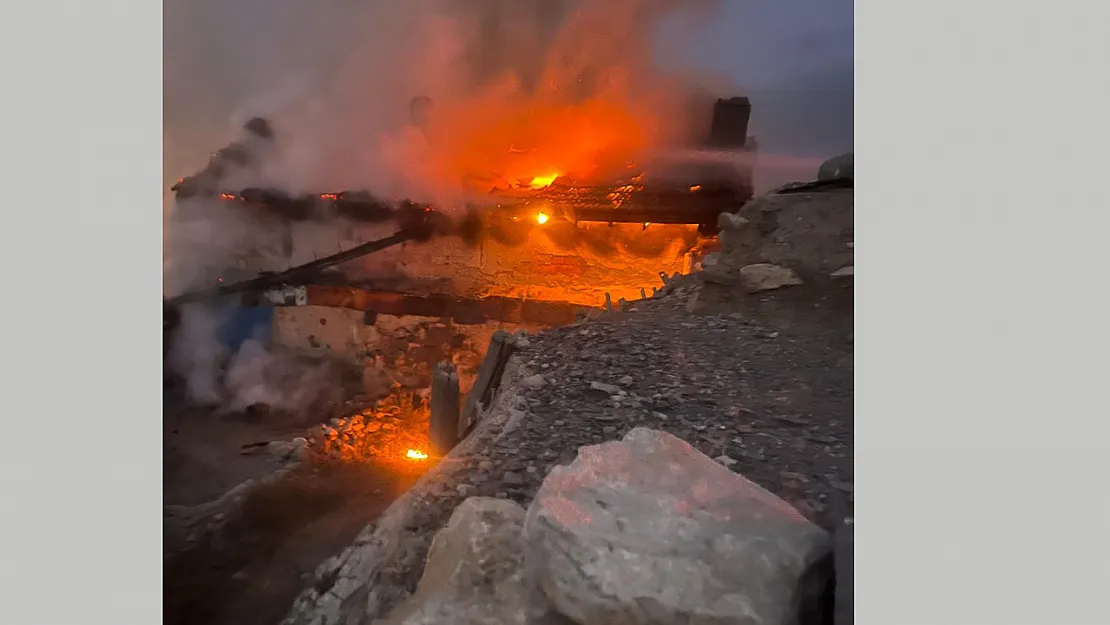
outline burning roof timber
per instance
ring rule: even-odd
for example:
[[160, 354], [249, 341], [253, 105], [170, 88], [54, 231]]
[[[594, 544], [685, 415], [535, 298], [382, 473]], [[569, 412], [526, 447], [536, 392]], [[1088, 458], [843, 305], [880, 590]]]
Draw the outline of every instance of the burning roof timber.
[[[692, 158], [688, 155], [670, 158], [662, 167], [669, 171], [684, 170], [682, 176], [661, 175], [636, 169], [637, 165], [629, 162], [627, 176], [605, 181], [578, 180], [557, 174], [538, 175], [527, 185], [488, 188], [482, 213], [492, 218], [517, 219], [526, 214], [530, 217], [539, 206], [546, 214], [576, 222], [696, 224], [710, 226], [724, 208], [747, 202], [752, 197], [751, 164], [739, 169], [703, 158]], [[325, 192], [295, 196], [274, 188], [226, 189], [226, 174], [233, 169], [252, 166], [253, 154], [273, 140], [274, 130], [267, 121], [257, 117], [244, 126], [245, 138], [215, 153], [207, 166], [195, 175], [180, 180], [172, 188], [178, 199], [209, 197], [294, 221], [326, 220], [337, 217], [363, 223], [396, 223], [401, 225], [425, 218], [419, 214], [430, 208], [408, 201], [388, 202], [365, 190]], [[716, 150], [754, 152], [754, 142], [747, 134], [751, 106], [747, 98], [719, 99], [714, 107], [711, 129], [701, 146]]]

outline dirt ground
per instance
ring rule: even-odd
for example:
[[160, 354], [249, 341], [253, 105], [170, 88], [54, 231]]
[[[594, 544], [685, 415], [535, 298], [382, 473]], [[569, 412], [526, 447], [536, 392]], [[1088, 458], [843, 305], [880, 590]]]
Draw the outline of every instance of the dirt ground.
[[[263, 413], [218, 415], [206, 410], [167, 404], [164, 413], [164, 505], [175, 513], [167, 513], [164, 544], [164, 622], [168, 625], [272, 625], [279, 622], [298, 593], [311, 583], [313, 572], [320, 563], [352, 543], [359, 531], [378, 517], [418, 476], [382, 466], [304, 463], [282, 479], [254, 487], [239, 504], [215, 506], [211, 503], [247, 480], [262, 482], [289, 462], [260, 449], [250, 454], [241, 453], [244, 445], [287, 440], [306, 435], [312, 424], [302, 417]], [[214, 516], [220, 520], [220, 530], [208, 533], [198, 528]], [[333, 416], [324, 408], [315, 421]]]

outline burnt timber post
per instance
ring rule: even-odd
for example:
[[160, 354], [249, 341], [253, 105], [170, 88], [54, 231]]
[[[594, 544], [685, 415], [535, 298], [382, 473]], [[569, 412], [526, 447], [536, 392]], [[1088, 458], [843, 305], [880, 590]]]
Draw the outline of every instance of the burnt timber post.
[[458, 432], [464, 437], [476, 424], [479, 410], [488, 406], [494, 392], [499, 385], [506, 364], [512, 353], [514, 345], [508, 333], [499, 329], [492, 337], [484, 359], [479, 369], [478, 375], [464, 402], [458, 428]]
[[720, 148], [741, 149], [746, 146], [748, 137], [747, 133], [751, 111], [751, 103], [747, 97], [735, 97], [727, 99], [720, 99], [715, 103], [709, 140], [710, 147]]
[[460, 409], [460, 392], [458, 375], [454, 365], [448, 362], [440, 362], [435, 367], [432, 383], [429, 425], [429, 440], [432, 454], [437, 457], [445, 456], [458, 442], [458, 433]]

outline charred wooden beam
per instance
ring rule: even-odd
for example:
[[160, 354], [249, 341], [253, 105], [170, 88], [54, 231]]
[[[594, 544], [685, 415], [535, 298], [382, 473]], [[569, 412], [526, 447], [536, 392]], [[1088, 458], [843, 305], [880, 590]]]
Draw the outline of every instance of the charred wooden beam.
[[398, 231], [391, 236], [369, 242], [335, 254], [278, 273], [266, 274], [241, 282], [190, 292], [171, 299], [164, 302], [164, 307], [173, 308], [185, 303], [213, 299], [224, 296], [264, 290], [288, 284], [306, 281], [324, 269], [409, 241], [423, 238], [429, 235], [428, 227], [410, 227]]
[[556, 326], [574, 323], [579, 313], [589, 311], [590, 307], [565, 302], [541, 300], [523, 300], [500, 296], [472, 298], [437, 295], [421, 295], [389, 291], [378, 291], [354, 288], [347, 286], [307, 285], [307, 305], [341, 308], [397, 316], [409, 315], [451, 319], [458, 324], [475, 324], [491, 321], [542, 326]]
[[436, 457], [444, 456], [458, 443], [458, 431], [460, 419], [460, 393], [459, 380], [455, 366], [448, 362], [441, 362], [436, 365], [432, 381], [429, 424], [429, 440], [432, 454]]
[[715, 103], [710, 132], [709, 143], [711, 147], [740, 149], [744, 148], [747, 142], [747, 135], [751, 112], [751, 103], [747, 97], [735, 97], [726, 99], [720, 99]]
[[499, 386], [505, 366], [514, 349], [514, 345], [507, 333], [499, 330], [493, 335], [477, 377], [464, 402], [458, 430], [464, 438], [477, 423], [478, 417], [481, 410], [488, 408], [493, 395]]

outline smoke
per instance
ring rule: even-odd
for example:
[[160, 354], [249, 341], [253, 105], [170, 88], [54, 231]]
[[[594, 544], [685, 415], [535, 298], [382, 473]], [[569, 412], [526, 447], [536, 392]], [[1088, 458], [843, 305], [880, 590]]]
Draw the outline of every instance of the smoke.
[[788, 182], [812, 179], [824, 158], [853, 150], [854, 136], [854, 6], [852, 0], [729, 0], [696, 40], [680, 50], [678, 63], [713, 69], [734, 79], [751, 99], [753, 106], [749, 132], [759, 140], [759, 161], [755, 171], [757, 192]]
[[[277, 132], [270, 152], [252, 168], [231, 173], [228, 190], [252, 186], [278, 188], [293, 194], [361, 189], [392, 199], [404, 197], [449, 208], [474, 199], [475, 187], [547, 174], [602, 176], [646, 150], [680, 144], [697, 132], [718, 86], [682, 66], [662, 70], [655, 57], [664, 24], [670, 44], [680, 44], [721, 6], [721, 0], [420, 0], [385, 2], [334, 0], [169, 0], [164, 7], [164, 177], [167, 183], [200, 171], [213, 151], [242, 138], [241, 127], [251, 116], [267, 117]], [[202, 199], [175, 203], [167, 194], [164, 206], [164, 293], [172, 296], [192, 288], [279, 270], [354, 244], [344, 222], [323, 223], [312, 236], [298, 236], [294, 249], [289, 249], [287, 224]], [[212, 310], [196, 307], [184, 311], [168, 365], [183, 378], [192, 400], [232, 410], [259, 403], [296, 410], [328, 386], [326, 376], [252, 340], [231, 355], [219, 334], [227, 319]], [[422, 146], [406, 133], [411, 97], [428, 95], [435, 103]], [[703, 102], [707, 109], [693, 115], [693, 101]]]
[[[444, 204], [465, 196], [465, 175], [540, 175], [542, 168], [593, 170], [636, 149], [678, 140], [686, 132], [690, 72], [661, 72], [653, 56], [660, 25], [668, 20], [681, 24], [707, 18], [721, 3], [717, 0], [612, 0], [604, 3], [584, 0], [409, 0], [403, 3], [231, 0], [227, 2], [170, 0], [166, 25], [166, 146], [171, 178], [186, 175], [203, 163], [203, 155], [230, 139], [233, 128], [252, 115], [269, 116], [278, 130], [281, 157], [268, 164], [259, 182], [296, 192], [360, 188]], [[416, 156], [399, 149], [396, 132], [406, 122], [408, 101], [415, 95], [427, 95], [437, 103], [429, 134], [435, 149]], [[514, 147], [534, 150], [534, 156], [511, 155]], [[682, 38], [683, 28], [672, 28], [671, 37]]]
[[217, 307], [195, 304], [182, 307], [180, 322], [166, 363], [180, 379], [187, 399], [193, 404], [215, 408], [223, 412], [241, 412], [258, 405], [293, 414], [303, 414], [324, 402], [337, 400], [341, 397], [346, 385], [357, 383], [356, 377], [337, 361], [280, 351], [268, 346], [264, 336], [249, 336], [235, 350], [231, 350], [226, 331], [230, 320], [230, 310]]

